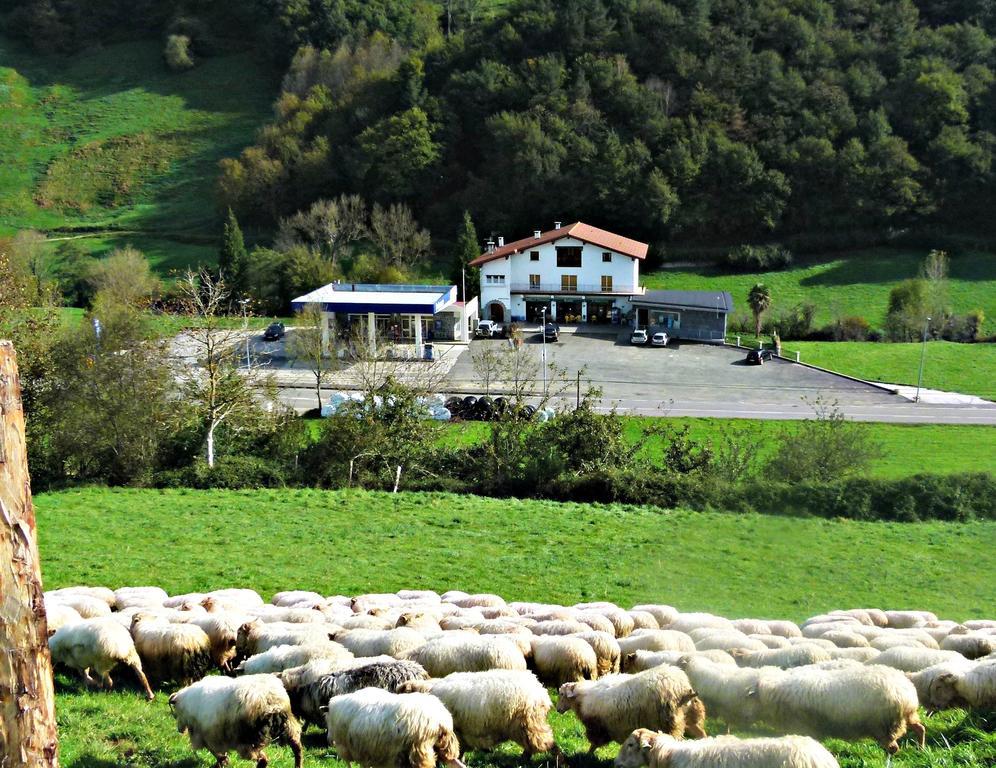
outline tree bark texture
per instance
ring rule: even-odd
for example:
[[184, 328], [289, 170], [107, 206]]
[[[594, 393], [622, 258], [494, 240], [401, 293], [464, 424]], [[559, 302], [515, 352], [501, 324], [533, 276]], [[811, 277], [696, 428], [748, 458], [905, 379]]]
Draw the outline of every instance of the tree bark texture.
[[0, 340], [0, 768], [58, 766], [53, 674], [47, 639], [47, 626], [37, 545], [35, 517], [31, 498], [21, 394], [13, 344]]

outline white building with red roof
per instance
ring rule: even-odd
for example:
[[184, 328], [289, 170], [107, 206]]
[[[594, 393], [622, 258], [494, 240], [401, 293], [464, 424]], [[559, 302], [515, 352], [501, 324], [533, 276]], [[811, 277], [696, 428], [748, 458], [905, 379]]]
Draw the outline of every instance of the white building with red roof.
[[581, 222], [563, 225], [556, 221], [554, 228], [507, 244], [500, 237], [496, 243], [489, 241], [487, 250], [470, 264], [481, 270], [480, 295], [481, 317], [504, 322], [518, 321], [539, 322], [544, 316], [562, 323], [609, 322], [625, 317], [632, 308], [632, 298], [644, 295], [644, 290], [639, 283], [640, 263], [647, 257], [648, 245]]

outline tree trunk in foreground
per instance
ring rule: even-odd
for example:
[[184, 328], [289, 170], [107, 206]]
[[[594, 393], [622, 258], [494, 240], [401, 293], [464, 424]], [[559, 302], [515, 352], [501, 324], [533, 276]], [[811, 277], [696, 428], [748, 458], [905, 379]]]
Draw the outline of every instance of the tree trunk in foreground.
[[52, 664], [47, 643], [47, 629], [26, 453], [24, 418], [14, 350], [10, 342], [0, 341], [0, 767], [58, 767]]

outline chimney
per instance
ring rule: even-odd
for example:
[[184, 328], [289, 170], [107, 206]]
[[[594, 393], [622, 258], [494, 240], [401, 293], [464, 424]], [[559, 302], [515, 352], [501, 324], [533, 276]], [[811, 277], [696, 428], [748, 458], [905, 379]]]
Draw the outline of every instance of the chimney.
[[489, 237], [485, 243], [487, 252], [492, 253], [495, 249], [495, 244], [493, 239]]
[[500, 235], [498, 237], [498, 247], [503, 247], [504, 245], [504, 237]]
[[541, 236], [541, 231], [539, 230], [534, 230], [534, 237], [535, 239], [539, 239]]
[[562, 222], [560, 221], [555, 221], [554, 224], [554, 229], [559, 230], [561, 227]]

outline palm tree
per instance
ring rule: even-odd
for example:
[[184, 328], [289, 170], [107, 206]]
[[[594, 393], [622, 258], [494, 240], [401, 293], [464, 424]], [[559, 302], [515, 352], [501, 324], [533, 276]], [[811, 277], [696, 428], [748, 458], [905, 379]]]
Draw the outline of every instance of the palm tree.
[[769, 289], [762, 283], [756, 283], [750, 290], [747, 297], [747, 301], [752, 311], [755, 321], [755, 336], [759, 338], [761, 331], [761, 318], [764, 312], [770, 307], [771, 301], [771, 294]]

